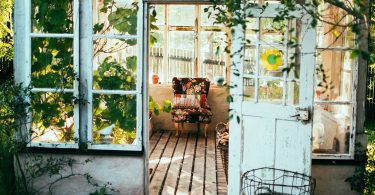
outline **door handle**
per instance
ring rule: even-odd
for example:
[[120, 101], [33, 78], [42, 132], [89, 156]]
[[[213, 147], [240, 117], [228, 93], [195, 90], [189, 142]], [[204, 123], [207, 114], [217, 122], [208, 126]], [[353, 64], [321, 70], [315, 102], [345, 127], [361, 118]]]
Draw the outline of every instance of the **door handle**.
[[306, 121], [310, 120], [310, 114], [309, 109], [305, 108], [297, 108], [296, 110], [296, 114], [294, 115], [289, 116], [293, 118], [295, 117], [298, 119], [296, 120], [302, 121]]

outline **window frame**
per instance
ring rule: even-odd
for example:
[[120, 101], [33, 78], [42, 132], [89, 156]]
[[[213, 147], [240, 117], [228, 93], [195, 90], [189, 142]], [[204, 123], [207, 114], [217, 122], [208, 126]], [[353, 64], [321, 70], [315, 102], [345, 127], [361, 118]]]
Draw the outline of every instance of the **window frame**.
[[[73, 33], [40, 33], [32, 32], [32, 16], [31, 12], [32, 8], [32, 0], [25, 0], [25, 19], [25, 38], [24, 42], [25, 44], [25, 73], [23, 81], [25, 86], [31, 86], [32, 76], [31, 78], [32, 56], [32, 46], [31, 42], [32, 38], [64, 38], [73, 40], [73, 70], [76, 75], [80, 71], [79, 60], [79, 11], [80, 7], [79, 4], [79, 0], [71, 0], [73, 4]], [[27, 147], [59, 148], [66, 148], [75, 149], [79, 147], [79, 143], [75, 140], [79, 139], [79, 126], [80, 128], [79, 119], [80, 113], [79, 104], [75, 103], [74, 104], [74, 143], [56, 142], [32, 142], [31, 134], [27, 130], [32, 128], [32, 112], [28, 113], [28, 117], [27, 121], [29, 121], [26, 127], [27, 139], [28, 143]], [[79, 82], [75, 75], [73, 83], [73, 89], [42, 88], [31, 88], [31, 93], [42, 92], [65, 93], [73, 93], [74, 98], [79, 96]], [[32, 100], [26, 99], [30, 102]]]
[[[333, 100], [316, 100], [316, 97], [314, 97], [314, 105], [346, 105], [350, 106], [351, 112], [351, 126], [349, 132], [349, 145], [348, 143], [349, 151], [346, 153], [341, 153], [333, 154], [325, 153], [312, 153], [312, 159], [321, 160], [355, 160], [355, 153], [356, 149], [355, 145], [357, 137], [357, 107], [358, 109], [357, 100], [357, 94], [359, 71], [358, 72], [359, 63], [358, 59], [354, 58], [352, 63], [351, 88], [351, 101]], [[337, 40], [335, 40], [327, 46], [321, 46], [317, 44], [316, 50], [317, 56], [322, 52], [326, 51], [335, 52], [348, 52], [356, 50], [358, 47], [358, 43], [355, 35], [353, 32], [353, 49], [349, 46], [334, 46]], [[320, 22], [316, 28], [316, 30], [318, 33], [319, 28], [324, 28], [323, 24]], [[319, 43], [319, 36], [316, 32], [316, 42]], [[350, 31], [349, 27], [345, 27], [344, 31]], [[314, 95], [316, 92], [316, 83], [314, 86]], [[341, 36], [345, 38], [346, 34], [344, 32]], [[323, 42], [326, 42], [325, 37], [323, 37]], [[340, 69], [345, 65], [342, 63]], [[321, 5], [321, 6], [325, 7], [325, 4]], [[340, 80], [340, 86], [342, 81]], [[341, 76], [341, 71], [340, 72], [340, 78]]]
[[[192, 69], [193, 77], [200, 77], [202, 72], [200, 69], [201, 52], [200, 49], [201, 39], [200, 32], [221, 32], [227, 34], [227, 42], [230, 38], [231, 34], [230, 29], [224, 26], [201, 26], [202, 15], [201, 17], [202, 11], [201, 6], [205, 6], [209, 4], [188, 4], [195, 7], [195, 11], [194, 15], [195, 19], [195, 24], [191, 26], [175, 25], [171, 25], [169, 22], [169, 9], [170, 5], [182, 5], [174, 3], [175, 4], [154, 4], [160, 6], [164, 6], [164, 20], [163, 24], [157, 24], [158, 30], [151, 30], [150, 33], [157, 32], [163, 35], [163, 64], [159, 74], [160, 78], [162, 84], [170, 84], [171, 80], [169, 72], [170, 69], [169, 54], [170, 53], [168, 45], [170, 32], [194, 32], [197, 38], [194, 39], [193, 62], [192, 60], [193, 65]], [[224, 71], [223, 78], [224, 76], [225, 81], [229, 82], [229, 75], [228, 71], [230, 66], [230, 55], [225, 52], [225, 66], [223, 67]], [[150, 53], [152, 53], [151, 50], [152, 47], [150, 47]], [[216, 82], [211, 82], [214, 84]]]
[[[72, 93], [75, 98], [82, 98], [88, 102], [83, 104], [78, 101], [74, 101], [74, 134], [74, 143], [60, 142], [31, 142], [31, 133], [27, 130], [32, 127], [32, 115], [31, 110], [28, 114], [26, 127], [21, 130], [26, 135], [27, 147], [34, 148], [50, 148], [73, 149], [78, 149], [81, 143], [87, 143], [87, 149], [92, 150], [133, 151], [138, 152], [143, 150], [143, 130], [143, 115], [144, 111], [143, 106], [144, 97], [143, 92], [143, 55], [144, 51], [143, 30], [144, 15], [143, 10], [143, 1], [138, 1], [137, 22], [137, 35], [99, 35], [93, 34], [93, 0], [82, 1], [76, 0], [70, 0], [73, 4], [73, 33], [39, 33], [32, 32], [32, 0], [27, 0], [23, 3], [16, 0], [15, 9], [21, 14], [16, 14], [15, 31], [17, 35], [15, 45], [16, 56], [15, 63], [17, 67], [15, 70], [15, 79], [17, 83], [22, 83], [25, 88], [31, 85], [32, 47], [31, 42], [32, 38], [67, 38], [73, 40], [73, 69], [75, 74], [72, 89], [38, 88], [32, 88], [30, 92], [45, 92]], [[136, 89], [131, 91], [119, 90], [94, 90], [92, 86], [93, 81], [93, 40], [98, 38], [127, 39], [135, 39], [137, 42], [137, 72]], [[121, 95], [128, 94], [136, 96], [136, 135], [135, 144], [93, 144], [92, 103], [93, 94], [99, 94], [116, 94]], [[90, 6], [91, 9], [82, 9]], [[30, 98], [25, 99], [30, 103]], [[24, 55], [18, 53], [23, 51]], [[91, 35], [86, 38], [85, 35]]]

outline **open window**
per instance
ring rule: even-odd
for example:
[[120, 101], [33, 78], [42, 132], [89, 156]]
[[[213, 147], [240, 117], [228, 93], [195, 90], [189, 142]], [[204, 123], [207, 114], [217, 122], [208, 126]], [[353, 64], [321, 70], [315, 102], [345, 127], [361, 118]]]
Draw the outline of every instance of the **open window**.
[[[141, 134], [142, 122], [142, 49], [143, 41], [142, 37], [143, 11], [142, 1], [122, 0], [109, 1], [101, 0], [96, 0], [81, 2], [77, 0], [54, 1], [26, 0], [24, 6], [22, 18], [26, 28], [22, 32], [18, 29], [18, 43], [25, 43], [24, 47], [18, 47], [16, 53], [18, 60], [23, 62], [17, 64], [16, 81], [32, 87], [30, 122], [32, 123], [24, 131], [32, 130], [29, 136], [30, 147], [37, 147], [78, 148], [79, 142], [87, 143], [88, 149], [121, 150], [142, 151], [142, 138]], [[18, 70], [25, 68], [24, 73]], [[25, 57], [19, 54], [26, 53]]]

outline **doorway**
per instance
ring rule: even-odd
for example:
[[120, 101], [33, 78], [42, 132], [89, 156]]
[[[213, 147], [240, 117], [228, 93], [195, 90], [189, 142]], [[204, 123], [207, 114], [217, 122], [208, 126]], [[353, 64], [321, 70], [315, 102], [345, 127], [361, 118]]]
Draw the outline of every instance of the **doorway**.
[[[204, 10], [208, 5], [188, 4], [181, 5], [175, 4], [153, 4], [148, 6], [149, 19], [148, 44], [148, 84], [149, 106], [149, 145], [148, 150], [149, 194], [226, 194], [227, 182], [220, 151], [216, 147], [216, 136], [215, 129], [217, 124], [221, 122], [227, 122], [229, 105], [226, 100], [228, 93], [222, 85], [226, 80], [230, 56], [224, 51], [228, 30], [223, 26], [214, 24], [213, 20], [209, 20]], [[172, 119], [171, 109], [176, 103], [172, 80], [174, 77], [181, 78], [198, 78], [210, 80], [209, 91], [206, 97], [213, 118], [207, 125], [207, 133], [205, 137], [204, 124], [188, 123], [180, 124], [180, 133], [176, 133], [175, 125]]]

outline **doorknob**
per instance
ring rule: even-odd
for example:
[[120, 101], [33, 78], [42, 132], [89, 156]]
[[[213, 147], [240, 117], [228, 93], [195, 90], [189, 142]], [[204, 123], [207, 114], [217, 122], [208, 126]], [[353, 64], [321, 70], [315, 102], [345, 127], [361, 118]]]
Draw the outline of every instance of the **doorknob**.
[[295, 117], [298, 119], [296, 120], [303, 121], [308, 121], [310, 118], [310, 114], [309, 109], [305, 108], [296, 108], [296, 114], [289, 117]]

